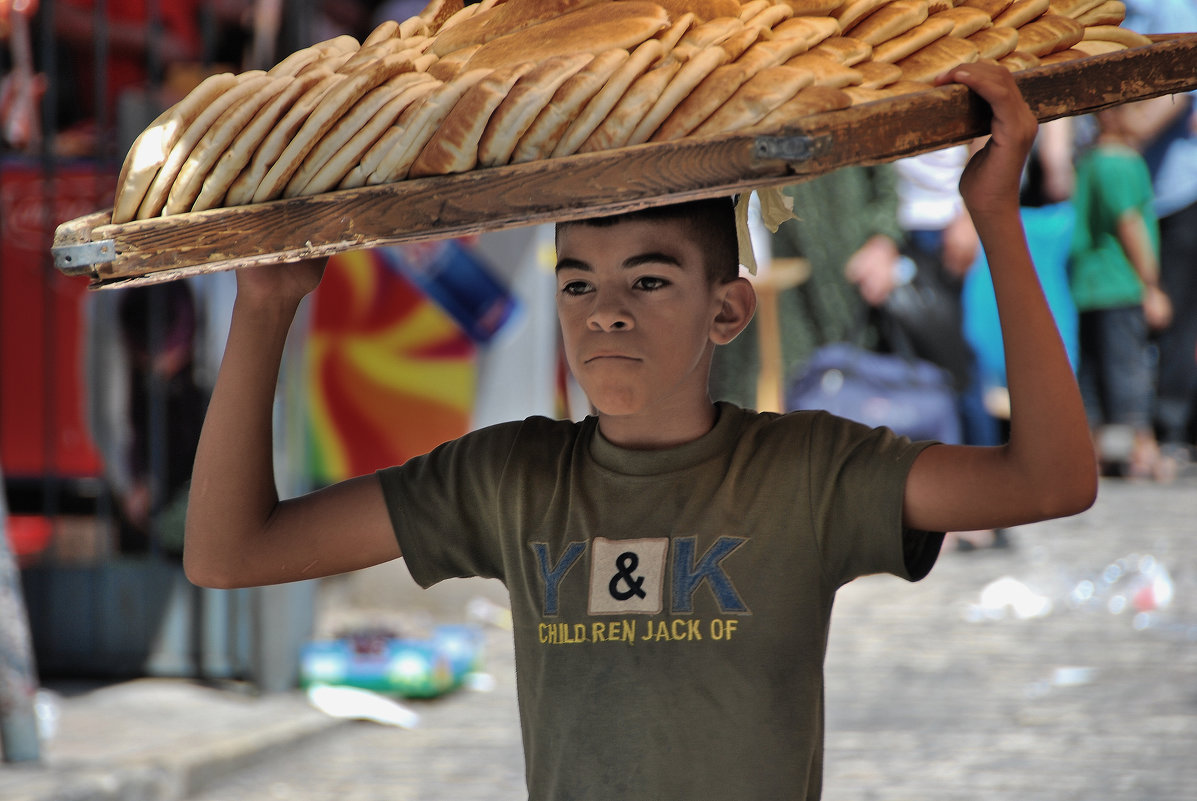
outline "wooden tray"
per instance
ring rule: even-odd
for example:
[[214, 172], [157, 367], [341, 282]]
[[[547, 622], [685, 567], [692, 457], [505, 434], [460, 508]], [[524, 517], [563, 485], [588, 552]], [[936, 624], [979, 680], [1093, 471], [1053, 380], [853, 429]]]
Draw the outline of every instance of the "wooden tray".
[[[876, 164], [966, 141], [989, 132], [989, 107], [963, 86], [954, 85], [804, 117], [772, 134], [740, 134], [637, 146], [285, 200], [169, 216], [112, 225], [110, 208], [59, 225], [53, 247], [54, 263], [64, 274], [88, 276], [93, 288], [172, 280], [185, 276], [422, 239], [435, 239], [564, 219], [620, 212], [682, 200], [723, 195], [757, 187], [798, 182], [849, 164]], [[1019, 72], [1016, 80], [1040, 121], [1090, 112], [1113, 105], [1197, 88], [1197, 33], [1153, 37], [1152, 45]]]

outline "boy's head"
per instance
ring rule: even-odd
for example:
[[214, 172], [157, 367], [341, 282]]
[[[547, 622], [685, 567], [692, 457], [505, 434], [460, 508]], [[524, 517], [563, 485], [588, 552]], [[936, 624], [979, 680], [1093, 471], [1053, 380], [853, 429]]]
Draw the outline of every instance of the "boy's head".
[[652, 433], [711, 412], [707, 381], [713, 347], [731, 341], [748, 323], [756, 306], [752, 284], [739, 275], [734, 206], [728, 199], [691, 202], [591, 220], [561, 223], [557, 227], [557, 308], [567, 362], [595, 409], [607, 418], [639, 419]]
[[559, 248], [562, 230], [570, 226], [580, 225], [609, 228], [625, 222], [645, 222], [682, 226], [687, 237], [699, 244], [704, 254], [704, 268], [711, 284], [728, 283], [739, 276], [739, 251], [733, 197], [720, 197], [660, 206], [604, 217], [596, 217], [556, 223], [556, 237]]

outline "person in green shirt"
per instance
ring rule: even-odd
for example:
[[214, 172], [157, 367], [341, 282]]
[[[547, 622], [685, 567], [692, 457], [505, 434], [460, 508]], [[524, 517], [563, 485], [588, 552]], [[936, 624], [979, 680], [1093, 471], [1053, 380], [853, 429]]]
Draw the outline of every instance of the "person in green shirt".
[[1159, 226], [1153, 210], [1153, 191], [1146, 163], [1135, 147], [1125, 120], [1132, 107], [1118, 106], [1096, 114], [1099, 132], [1093, 146], [1078, 160], [1074, 201], [1078, 215], [1070, 259], [1070, 286], [1079, 314], [1079, 356], [1078, 377], [1090, 425], [1096, 436], [1106, 430], [1130, 430], [1133, 442], [1128, 456], [1110, 453], [1112, 466], [1133, 476], [1167, 478], [1152, 428], [1152, 403], [1155, 379], [1150, 350], [1150, 332], [1167, 326], [1171, 317], [1171, 303], [1159, 285]]

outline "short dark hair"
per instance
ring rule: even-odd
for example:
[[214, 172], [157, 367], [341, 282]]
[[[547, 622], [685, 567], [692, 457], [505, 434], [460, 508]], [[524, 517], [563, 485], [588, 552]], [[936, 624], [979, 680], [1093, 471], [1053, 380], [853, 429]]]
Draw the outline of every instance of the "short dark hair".
[[598, 227], [610, 227], [625, 222], [682, 221], [688, 226], [690, 237], [699, 243], [704, 254], [704, 265], [708, 279], [713, 284], [730, 282], [739, 276], [739, 252], [734, 197], [717, 197], [657, 206], [612, 215], [557, 222], [555, 235], [559, 238], [562, 228], [572, 225], [582, 225]]

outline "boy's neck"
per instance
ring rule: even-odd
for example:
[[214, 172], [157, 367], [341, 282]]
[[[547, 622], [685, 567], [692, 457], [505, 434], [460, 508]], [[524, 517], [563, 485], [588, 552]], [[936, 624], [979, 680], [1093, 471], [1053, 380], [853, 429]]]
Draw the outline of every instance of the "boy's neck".
[[718, 409], [708, 397], [686, 409], [673, 409], [667, 414], [639, 415], [610, 415], [598, 412], [599, 429], [605, 439], [613, 444], [622, 448], [637, 450], [661, 450], [686, 444], [700, 438], [710, 432], [718, 419]]

